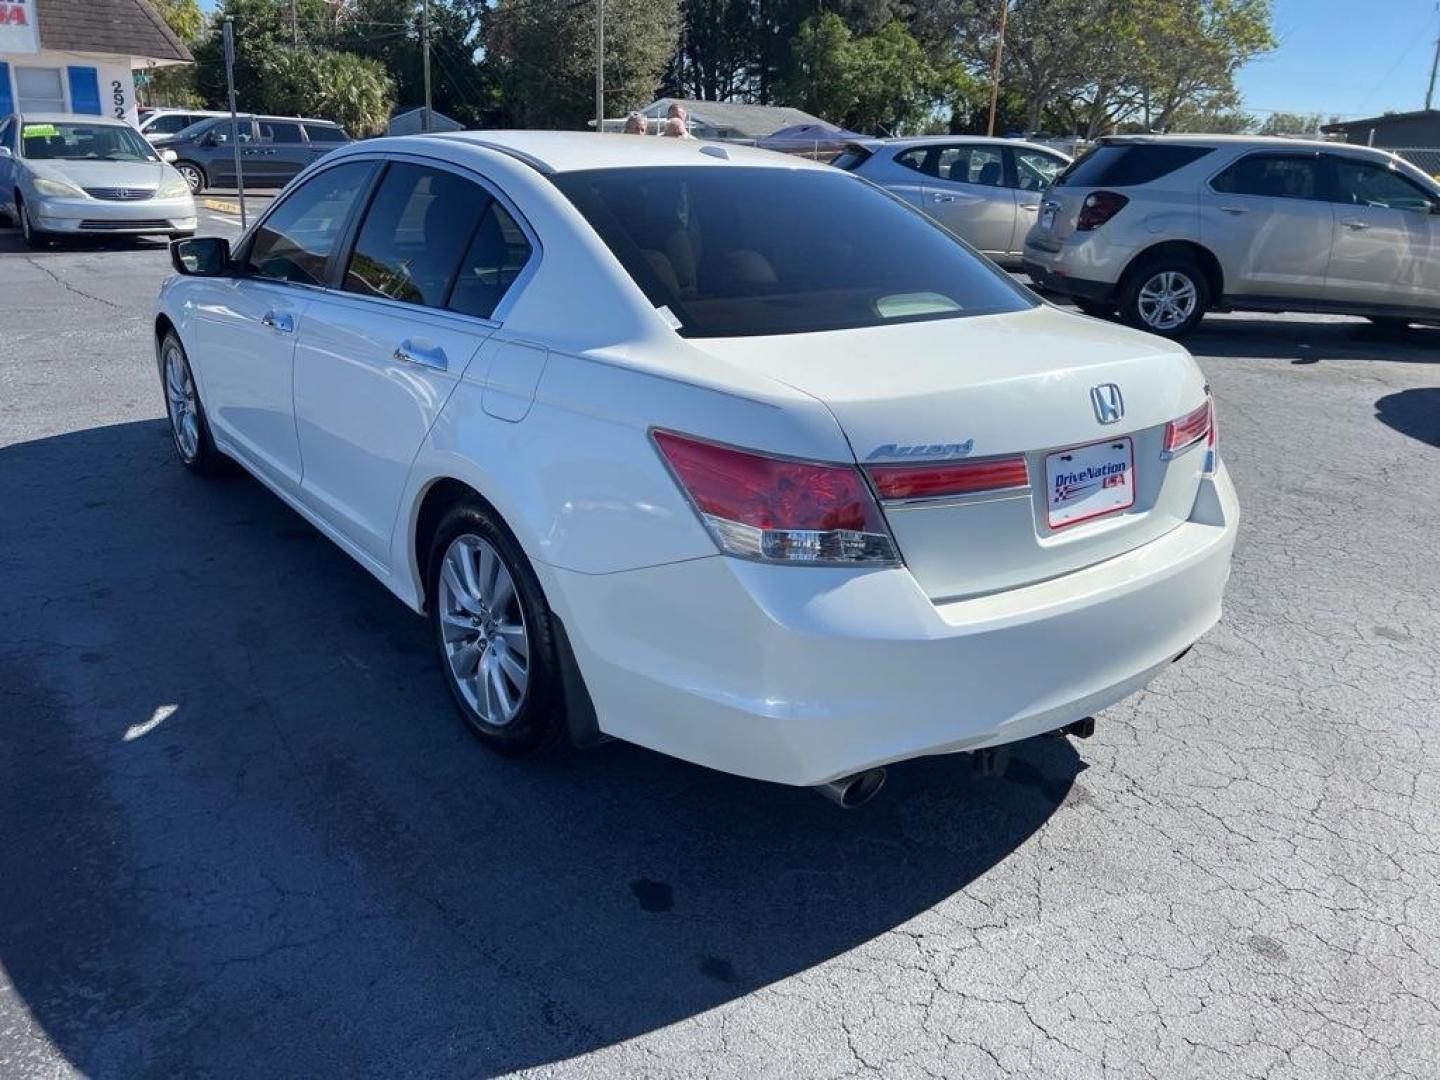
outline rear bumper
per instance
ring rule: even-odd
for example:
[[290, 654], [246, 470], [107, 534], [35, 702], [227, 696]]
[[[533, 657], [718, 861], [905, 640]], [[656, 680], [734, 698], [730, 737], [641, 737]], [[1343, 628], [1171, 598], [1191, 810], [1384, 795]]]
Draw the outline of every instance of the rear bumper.
[[1191, 520], [1142, 548], [1060, 578], [988, 596], [935, 605], [906, 571], [774, 567], [718, 557], [606, 575], [586, 575], [540, 566], [548, 595], [568, 630], [603, 732], [697, 763], [757, 779], [804, 786], [907, 758], [1002, 744], [1040, 734], [1102, 709], [1139, 689], [1218, 620], [1239, 515], [1233, 489], [1223, 470], [1203, 482]]
[[1066, 274], [1049, 269], [1027, 257], [1022, 264], [1022, 268], [1037, 289], [1099, 303], [1113, 302], [1117, 287], [1112, 283], [1085, 279], [1073, 278]]

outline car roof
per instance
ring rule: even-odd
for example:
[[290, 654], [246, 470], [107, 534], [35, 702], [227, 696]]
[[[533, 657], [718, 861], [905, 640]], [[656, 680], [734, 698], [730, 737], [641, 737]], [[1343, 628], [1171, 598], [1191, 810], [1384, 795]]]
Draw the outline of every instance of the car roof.
[[1164, 144], [1214, 147], [1247, 145], [1263, 148], [1333, 149], [1348, 146], [1354, 149], [1367, 150], [1371, 148], [1325, 140], [1291, 138], [1278, 136], [1215, 134], [1196, 133], [1192, 134], [1160, 134], [1112, 135], [1102, 136], [1098, 142], [1107, 145], [1132, 144]]
[[418, 140], [435, 140], [452, 147], [466, 145], [499, 151], [524, 161], [544, 173], [556, 173], [605, 168], [740, 164], [765, 167], [830, 170], [830, 166], [794, 156], [744, 146], [691, 139], [569, 131], [484, 130], [399, 136], [367, 141], [364, 145], [373, 149], [402, 149]]
[[978, 145], [1009, 146], [1038, 150], [1069, 157], [1065, 153], [1051, 146], [1031, 140], [993, 136], [967, 135], [927, 135], [908, 137], [851, 139], [847, 144], [862, 147], [873, 152], [883, 148], [900, 149], [933, 145]]
[[131, 127], [126, 121], [101, 115], [54, 112], [26, 112], [14, 114], [24, 123], [80, 123], [105, 126]]

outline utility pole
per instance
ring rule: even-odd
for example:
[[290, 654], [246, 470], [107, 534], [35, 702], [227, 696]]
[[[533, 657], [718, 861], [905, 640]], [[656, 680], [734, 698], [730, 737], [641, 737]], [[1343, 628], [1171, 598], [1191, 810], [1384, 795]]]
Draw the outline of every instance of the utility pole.
[[299, 43], [297, 5], [297, 0], [290, 0], [289, 9], [289, 16], [292, 35], [292, 48], [299, 49]]
[[604, 111], [604, 0], [596, 0], [595, 53], [596, 51], [595, 89], [596, 133], [603, 133]]
[[1427, 92], [1425, 100], [1425, 110], [1431, 110], [1437, 77], [1437, 71], [1440, 71], [1440, 36], [1437, 36], [1435, 53], [1430, 74]]
[[995, 127], [1001, 67], [1002, 63], [1005, 31], [1008, 12], [1008, 0], [1000, 0], [1000, 12], [996, 48], [992, 72], [992, 82], [987, 133], [992, 138], [995, 133]]
[[432, 129], [432, 99], [430, 41], [429, 0], [422, 0], [422, 56], [424, 99], [424, 106], [422, 118], [422, 132], [429, 133]]
[[222, 34], [228, 101], [231, 119], [230, 134], [236, 178], [242, 229], [248, 228], [244, 185], [236, 105], [236, 96], [233, 71], [234, 59], [234, 46], [233, 19], [227, 15], [223, 24]]

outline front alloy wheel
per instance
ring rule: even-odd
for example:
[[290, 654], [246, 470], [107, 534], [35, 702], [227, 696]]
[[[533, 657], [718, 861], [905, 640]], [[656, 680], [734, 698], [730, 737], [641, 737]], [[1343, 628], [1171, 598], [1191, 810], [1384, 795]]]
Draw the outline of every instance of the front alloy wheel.
[[225, 472], [230, 462], [213, 445], [206, 416], [186, 353], [175, 332], [166, 333], [160, 345], [160, 359], [161, 375], [172, 438], [178, 456], [187, 469], [203, 475], [215, 475]]
[[189, 162], [182, 162], [175, 163], [174, 168], [178, 171], [189, 187], [192, 195], [199, 194], [205, 187], [205, 178], [199, 167]]
[[46, 247], [48, 242], [47, 235], [38, 230], [33, 224], [29, 209], [25, 202], [17, 196], [17, 214], [19, 218], [22, 238], [27, 247], [34, 249], [40, 249]]

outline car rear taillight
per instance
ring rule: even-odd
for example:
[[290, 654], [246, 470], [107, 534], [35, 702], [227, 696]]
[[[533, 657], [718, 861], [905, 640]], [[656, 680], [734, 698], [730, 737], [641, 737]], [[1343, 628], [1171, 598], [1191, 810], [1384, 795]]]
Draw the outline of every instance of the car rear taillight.
[[1204, 472], [1214, 471], [1216, 452], [1216, 432], [1212, 399], [1207, 395], [1206, 403], [1183, 416], [1166, 424], [1164, 440], [1164, 451], [1167, 457], [1187, 448], [1203, 439], [1207, 441], [1208, 451]]
[[964, 495], [1028, 486], [1028, 470], [1025, 457], [1017, 456], [989, 460], [908, 465], [870, 465], [867, 470], [877, 493], [883, 499], [922, 499]]
[[1077, 220], [1077, 231], [1090, 231], [1103, 225], [1128, 204], [1128, 198], [1118, 193], [1103, 190], [1090, 193], [1084, 199]]
[[797, 461], [730, 447], [655, 429], [652, 434], [661, 455], [723, 553], [751, 559], [792, 564], [897, 564], [900, 560], [874, 498], [856, 466]]

